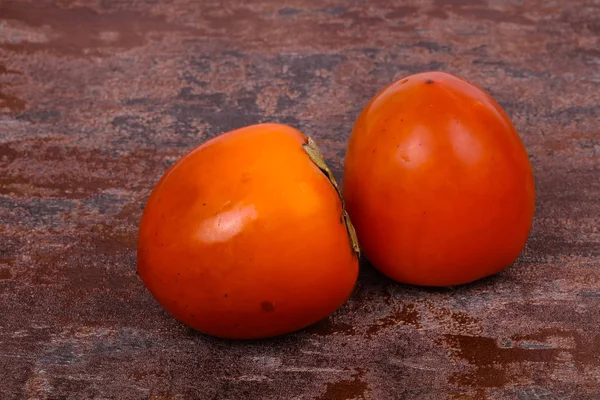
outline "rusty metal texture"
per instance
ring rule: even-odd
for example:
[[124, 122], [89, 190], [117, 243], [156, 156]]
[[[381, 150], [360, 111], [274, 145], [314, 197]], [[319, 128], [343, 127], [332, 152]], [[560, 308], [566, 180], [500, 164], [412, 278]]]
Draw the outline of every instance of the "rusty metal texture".
[[[600, 7], [597, 0], [530, 1], [510, 0], [347, 1], [335, 0], [229, 0], [0, 0], [0, 399], [317, 399], [600, 399]], [[379, 89], [404, 75], [427, 70], [443, 70], [467, 77], [490, 92], [511, 116], [530, 154], [536, 177], [537, 209], [531, 237], [521, 258], [502, 274], [462, 287], [434, 290], [395, 284], [364, 263], [357, 288], [348, 303], [329, 319], [299, 333], [271, 340], [234, 342], [212, 339], [185, 328], [159, 307], [136, 275], [136, 232], [145, 199], [166, 168], [186, 152], [213, 135], [262, 120], [291, 124], [318, 141], [338, 180], [341, 176], [345, 144], [358, 112]]]

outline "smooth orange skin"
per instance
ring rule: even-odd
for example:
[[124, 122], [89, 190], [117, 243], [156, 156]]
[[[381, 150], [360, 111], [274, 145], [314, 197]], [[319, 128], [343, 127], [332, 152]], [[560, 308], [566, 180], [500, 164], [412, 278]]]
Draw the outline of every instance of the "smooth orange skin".
[[535, 199], [532, 169], [525, 149], [509, 118], [498, 104], [480, 88], [458, 77], [443, 72], [429, 72], [414, 75], [394, 83], [378, 93], [362, 111], [353, 129], [346, 154], [343, 194], [363, 252], [375, 267], [394, 280], [410, 284], [428, 286], [448, 286], [468, 283], [499, 272], [514, 262], [525, 245], [533, 219]]
[[223, 134], [204, 143], [185, 156], [168, 170], [154, 189], [146, 205], [139, 228], [138, 273], [151, 293], [166, 310], [183, 323], [201, 332], [218, 337], [238, 339], [264, 338], [288, 333], [303, 328], [329, 316], [348, 298], [356, 282], [358, 271], [358, 261], [352, 250], [342, 217], [342, 205], [336, 191], [326, 177], [310, 159], [302, 147], [307, 140], [299, 131], [284, 125], [262, 123]]

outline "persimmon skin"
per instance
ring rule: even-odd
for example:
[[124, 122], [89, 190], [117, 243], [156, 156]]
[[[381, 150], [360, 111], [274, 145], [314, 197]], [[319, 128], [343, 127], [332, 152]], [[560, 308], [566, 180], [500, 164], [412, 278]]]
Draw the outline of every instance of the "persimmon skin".
[[308, 156], [302, 146], [307, 140], [300, 132], [288, 126], [276, 124], [259, 124], [225, 133], [206, 142], [187, 154], [167, 171], [153, 190], [145, 207], [140, 225], [138, 248], [138, 269], [141, 279], [158, 302], [177, 319], [200, 332], [223, 338], [242, 339], [264, 338], [288, 333], [303, 328], [329, 316], [348, 298], [356, 282], [358, 271], [358, 260], [351, 248], [345, 224], [342, 219], [342, 205], [338, 194], [327, 178]]
[[403, 283], [426, 286], [449, 286], [468, 283], [500, 272], [515, 261], [525, 246], [534, 214], [535, 194], [533, 173], [524, 145], [507, 115], [492, 97], [476, 86], [456, 76], [440, 72], [427, 72], [413, 75], [392, 84], [377, 94], [361, 112], [353, 129], [346, 154], [343, 191], [347, 210], [356, 229], [362, 251], [374, 266], [390, 278]]

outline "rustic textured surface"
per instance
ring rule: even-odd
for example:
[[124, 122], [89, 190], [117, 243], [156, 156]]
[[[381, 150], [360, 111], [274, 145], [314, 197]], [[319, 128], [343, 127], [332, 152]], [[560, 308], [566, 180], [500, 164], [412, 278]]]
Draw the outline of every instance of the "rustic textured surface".
[[[600, 183], [600, 3], [596, 0], [558, 1], [480, 0], [391, 1], [292, 0], [232, 1], [225, 5], [215, 0], [0, 0], [0, 399], [29, 399], [600, 399]], [[532, 235], [521, 259], [502, 274], [471, 285], [447, 290], [428, 290], [395, 284], [364, 264], [357, 289], [348, 303], [330, 319], [300, 333], [273, 340], [241, 343], [216, 340], [190, 331], [167, 315], [147, 292], [135, 273], [136, 229], [146, 197], [166, 167], [192, 147], [221, 132], [260, 121], [286, 122], [317, 138], [335, 172], [340, 175], [346, 139], [359, 110], [381, 87], [406, 74], [438, 68], [467, 77], [490, 91], [511, 115], [528, 149], [536, 173], [538, 204]]]

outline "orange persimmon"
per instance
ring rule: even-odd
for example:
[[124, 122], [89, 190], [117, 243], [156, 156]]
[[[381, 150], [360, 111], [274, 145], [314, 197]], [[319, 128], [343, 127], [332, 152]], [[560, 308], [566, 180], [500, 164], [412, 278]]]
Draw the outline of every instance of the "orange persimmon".
[[497, 273], [512, 264], [522, 251], [528, 237], [534, 213], [534, 180], [531, 166], [524, 145], [506, 113], [490, 95], [470, 82], [450, 74], [439, 72], [428, 72], [413, 75], [392, 84], [377, 94], [361, 112], [353, 129], [346, 154], [343, 194], [363, 252], [375, 267], [394, 280], [411, 284], [430, 286], [445, 286], [463, 284]]
[[270, 337], [298, 330], [329, 316], [348, 298], [356, 282], [358, 271], [357, 245], [349, 237], [352, 230], [334, 180], [312, 141], [293, 128], [277, 124], [259, 124], [228, 132], [205, 142], [186, 155], [169, 169], [154, 188], [144, 209], [139, 231], [138, 256], [138, 271], [145, 285], [160, 304], [177, 319], [198, 331], [219, 337], [244, 339]]

